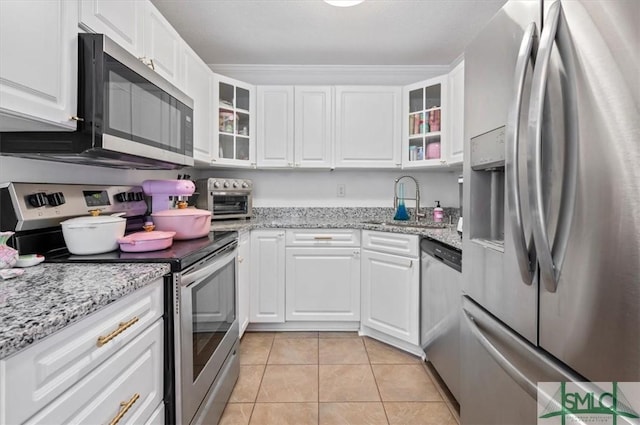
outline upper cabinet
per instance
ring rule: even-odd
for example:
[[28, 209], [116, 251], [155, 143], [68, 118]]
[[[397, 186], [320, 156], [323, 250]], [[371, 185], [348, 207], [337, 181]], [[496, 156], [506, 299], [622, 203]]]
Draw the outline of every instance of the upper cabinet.
[[258, 116], [257, 165], [262, 168], [275, 167], [328, 168], [332, 167], [332, 107], [333, 101], [332, 86], [258, 86]]
[[400, 168], [401, 164], [400, 156], [402, 91], [400, 87], [390, 86], [336, 86], [335, 91], [335, 110], [336, 116], [335, 139], [335, 166], [346, 168]]
[[459, 64], [450, 72], [449, 77], [450, 109], [449, 144], [448, 161], [449, 165], [461, 164], [463, 162], [464, 128], [464, 61]]
[[211, 86], [212, 72], [205, 62], [187, 45], [183, 41], [181, 62], [183, 67], [182, 78], [184, 82], [183, 87], [186, 94], [193, 99], [194, 104], [193, 123], [193, 151], [194, 159], [198, 165], [203, 164], [207, 165], [211, 164], [214, 153], [212, 133], [211, 106], [211, 99], [212, 91]]
[[143, 29], [141, 23], [144, 15], [145, 3], [140, 1], [126, 0], [80, 0], [79, 5], [79, 26], [87, 31], [104, 34], [135, 56], [141, 58], [143, 49], [142, 43], [143, 35], [142, 36]]
[[0, 2], [0, 131], [72, 131], [76, 129], [76, 122], [73, 118], [76, 114], [77, 100], [77, 3], [64, 0], [43, 0], [39, 1], [4, 0]]
[[218, 164], [250, 167], [255, 165], [255, 87], [240, 81], [214, 74], [213, 81], [213, 92], [214, 112], [217, 116], [217, 122], [214, 133], [214, 159]]
[[403, 161], [403, 167], [407, 168], [421, 166], [446, 165], [446, 151], [443, 147], [447, 142], [447, 123], [449, 111], [448, 104], [448, 77], [445, 75], [407, 86], [404, 90], [404, 104], [403, 147], [402, 151]]
[[180, 63], [181, 37], [150, 1], [146, 1], [144, 6], [143, 29], [143, 53], [141, 56], [141, 60], [170, 82], [181, 89], [183, 87], [179, 78], [180, 74]]

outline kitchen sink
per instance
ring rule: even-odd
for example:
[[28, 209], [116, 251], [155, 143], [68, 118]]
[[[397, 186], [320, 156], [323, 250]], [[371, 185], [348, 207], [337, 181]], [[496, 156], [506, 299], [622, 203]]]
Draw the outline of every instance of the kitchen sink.
[[436, 229], [443, 229], [448, 228], [448, 225], [444, 223], [425, 223], [410, 221], [390, 221], [373, 220], [369, 221], [363, 221], [363, 224], [368, 224], [386, 226], [390, 226], [409, 227], [413, 228]]

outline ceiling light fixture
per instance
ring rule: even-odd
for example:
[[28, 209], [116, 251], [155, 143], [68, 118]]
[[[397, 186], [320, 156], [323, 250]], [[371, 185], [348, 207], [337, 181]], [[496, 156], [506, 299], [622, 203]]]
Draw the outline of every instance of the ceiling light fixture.
[[327, 3], [334, 6], [341, 7], [347, 7], [354, 6], [363, 2], [365, 0], [323, 0]]

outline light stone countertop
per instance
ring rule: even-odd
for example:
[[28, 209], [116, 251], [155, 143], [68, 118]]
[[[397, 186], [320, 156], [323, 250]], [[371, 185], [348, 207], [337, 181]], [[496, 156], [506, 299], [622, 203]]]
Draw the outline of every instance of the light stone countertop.
[[44, 263], [26, 269], [22, 276], [6, 280], [0, 280], [0, 359], [7, 357], [69, 325], [76, 322], [127, 295], [153, 282], [170, 271], [169, 264], [159, 263], [81, 264], [57, 263]]
[[[211, 227], [212, 231], [238, 231], [258, 229], [283, 228], [293, 228], [326, 229], [330, 228], [341, 229], [347, 228], [419, 235], [423, 237], [428, 237], [458, 249], [462, 251], [462, 241], [454, 226], [446, 226], [442, 228], [432, 228], [410, 227], [403, 225], [393, 226], [393, 220], [372, 220], [356, 218], [351, 219], [339, 218], [335, 219], [304, 217], [293, 217], [289, 218], [281, 217], [274, 218], [264, 217], [247, 220], [235, 220], [213, 221]], [[366, 223], [367, 221], [385, 221], [386, 225]], [[431, 224], [427, 221], [420, 224]]]

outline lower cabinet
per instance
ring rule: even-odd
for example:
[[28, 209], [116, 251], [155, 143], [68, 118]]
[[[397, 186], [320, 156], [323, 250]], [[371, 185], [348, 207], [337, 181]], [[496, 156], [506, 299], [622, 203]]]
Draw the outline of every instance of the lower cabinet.
[[286, 247], [286, 320], [297, 321], [360, 321], [360, 248], [304, 247]]
[[250, 293], [251, 271], [250, 261], [251, 257], [250, 231], [244, 231], [239, 234], [238, 240], [237, 279], [238, 284], [237, 295], [237, 306], [240, 334], [241, 338], [249, 323], [250, 309]]
[[[362, 325], [416, 346], [419, 344], [419, 273], [418, 238], [414, 235], [402, 235], [390, 233], [363, 231], [363, 245], [361, 262], [362, 308]], [[395, 253], [400, 245], [411, 246], [408, 255], [399, 255]], [[388, 240], [388, 249], [384, 244]], [[374, 245], [376, 250], [370, 248]]]
[[251, 254], [250, 311], [250, 322], [281, 323], [285, 321], [285, 230], [279, 230], [255, 230], [251, 232], [250, 250]]
[[119, 416], [122, 423], [139, 424], [164, 422], [163, 405], [163, 280], [159, 280], [143, 288], [16, 354], [0, 361], [0, 423], [17, 424], [110, 423]]

